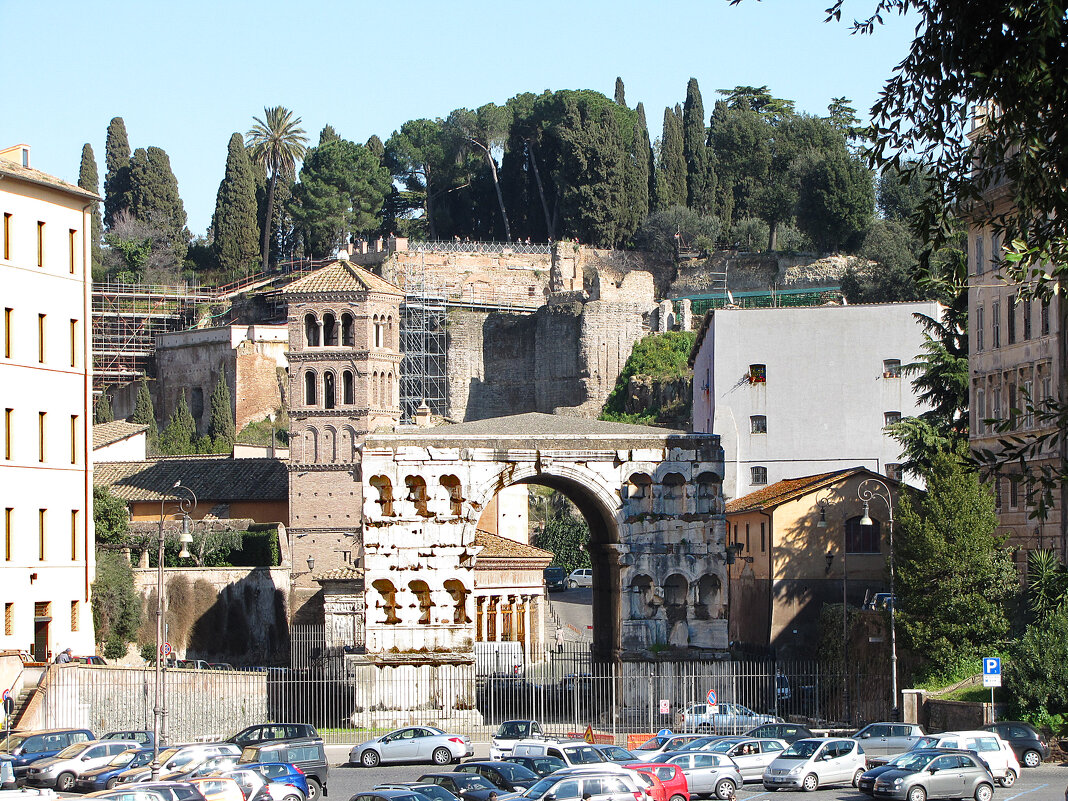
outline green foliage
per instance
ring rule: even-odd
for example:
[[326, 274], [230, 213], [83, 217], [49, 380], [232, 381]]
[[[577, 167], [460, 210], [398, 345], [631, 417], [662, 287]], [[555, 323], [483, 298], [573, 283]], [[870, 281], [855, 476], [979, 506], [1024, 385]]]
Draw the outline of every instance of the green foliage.
[[600, 419], [629, 422], [624, 419], [629, 380], [636, 375], [647, 376], [655, 380], [668, 380], [688, 376], [690, 372], [688, 364], [689, 355], [696, 339], [696, 332], [666, 332], [659, 334], [651, 334], [636, 342], [628, 359], [604, 405]]
[[614, 91], [614, 100], [618, 105], [626, 106], [625, 93], [625, 88], [621, 77], [616, 77]]
[[1017, 583], [1010, 553], [994, 535], [998, 523], [991, 491], [956, 455], [941, 453], [932, 458], [930, 468], [923, 473], [928, 491], [920, 497], [901, 495], [895, 531], [895, 553], [898, 570], [896, 593], [898, 601], [898, 620], [905, 643], [914, 654], [925, 661], [921, 676], [942, 675], [956, 669], [963, 661], [978, 658], [1003, 645], [1009, 631], [1008, 606], [1015, 594]]
[[154, 643], [143, 643], [139, 650], [139, 654], [144, 661], [148, 662], [153, 662], [155, 659], [156, 648]]
[[567, 571], [591, 566], [589, 552], [585, 549], [590, 537], [588, 526], [572, 502], [562, 493], [540, 487], [531, 487], [529, 499], [529, 510], [531, 523], [540, 526], [535, 532], [532, 542], [535, 546], [552, 552], [554, 556], [552, 564], [563, 568]]
[[151, 394], [148, 388], [147, 381], [143, 379], [139, 382], [133, 415], [129, 418], [132, 423], [148, 425], [147, 436], [147, 450], [149, 455], [155, 455], [157, 451], [159, 435], [159, 431], [155, 416], [154, 408]]
[[[98, 170], [93, 149], [89, 143], [84, 143], [82, 151], [79, 171], [78, 186], [98, 195], [100, 191]], [[94, 203], [92, 212], [91, 237], [91, 244], [92, 264], [94, 269], [98, 269], [102, 263], [102, 217], [99, 203]]]
[[160, 436], [159, 443], [159, 454], [164, 455], [176, 455], [198, 453], [196, 424], [190, 412], [184, 389], [179, 395], [175, 408]]
[[277, 526], [264, 526], [260, 528], [254, 526], [242, 534], [240, 548], [230, 551], [228, 557], [229, 562], [236, 566], [269, 567], [278, 566], [281, 562], [281, 555], [279, 547]]
[[1011, 658], [1007, 661], [1005, 671], [1005, 687], [1010, 696], [1024, 713], [1033, 715], [1040, 712], [1061, 713], [1068, 711], [1068, 610], [1059, 608], [1045, 616], [1040, 623], [1032, 623], [1011, 648]]
[[931, 190], [928, 186], [929, 176], [920, 163], [913, 160], [905, 162], [904, 167], [900, 169], [891, 164], [886, 165], [877, 178], [876, 198], [877, 206], [884, 220], [906, 224], [916, 215]]
[[241, 134], [235, 132], [230, 138], [224, 176], [218, 190], [215, 210], [212, 221], [213, 240], [212, 250], [220, 268], [232, 275], [248, 274], [257, 261], [259, 231], [255, 178], [251, 162]]
[[307, 139], [304, 129], [300, 127], [301, 119], [283, 106], [265, 107], [263, 118], [253, 117], [254, 124], [246, 135], [246, 145], [250, 148], [253, 161], [260, 166], [267, 178], [266, 198], [261, 222], [262, 228], [261, 264], [265, 269], [269, 262], [271, 234], [278, 224], [274, 217], [278, 178], [292, 179], [296, 170], [296, 163], [305, 155]]
[[605, 105], [568, 104], [560, 130], [562, 159], [565, 166], [559, 177], [564, 186], [560, 206], [570, 222], [567, 233], [596, 247], [613, 247], [622, 243], [633, 231], [625, 231], [622, 224], [628, 216], [623, 211], [626, 201], [625, 170], [627, 159], [624, 141], [612, 110]]
[[93, 420], [94, 424], [106, 423], [114, 421], [114, 415], [107, 387], [104, 387], [94, 405]]
[[685, 206], [687, 199], [687, 173], [684, 149], [682, 114], [680, 109], [664, 108], [663, 128], [655, 176], [655, 209], [662, 210], [677, 206]]
[[773, 97], [766, 86], [759, 87], [745, 86], [737, 86], [732, 89], [722, 89], [717, 92], [724, 96], [728, 108], [755, 112], [773, 119], [785, 117], [794, 113], [794, 101]]
[[1068, 572], [1058, 559], [1054, 550], [1033, 550], [1028, 552], [1027, 579], [1027, 604], [1035, 622], [1041, 623], [1049, 616], [1059, 610], [1068, 609]]
[[126, 556], [121, 553], [100, 550], [96, 556], [96, 577], [92, 587], [92, 604], [95, 633], [98, 642], [117, 643], [122, 649], [120, 656], [125, 654], [125, 644], [133, 640], [141, 623], [142, 603], [134, 588], [132, 568]]
[[93, 491], [93, 519], [95, 531], [95, 539], [98, 544], [116, 546], [124, 544], [126, 540], [129, 520], [129, 513], [125, 501], [113, 494], [107, 486], [95, 485]]
[[677, 206], [652, 213], [643, 221], [635, 236], [636, 245], [642, 249], [667, 255], [675, 253], [677, 246], [694, 247], [700, 239], [715, 242], [719, 239], [721, 231], [720, 221], [713, 216], [705, 216], [683, 206]]
[[811, 154], [796, 168], [800, 179], [800, 187], [796, 210], [797, 224], [822, 251], [836, 251], [858, 241], [871, 221], [874, 205], [874, 190], [871, 174], [858, 158], [846, 152], [844, 146]]
[[743, 217], [735, 222], [728, 230], [727, 240], [736, 244], [741, 250], [749, 252], [759, 252], [764, 250], [769, 240], [770, 230], [768, 225], [764, 220], [754, 217]]
[[128, 205], [130, 158], [131, 152], [124, 121], [121, 117], [115, 117], [109, 122], [105, 148], [105, 161], [106, 171], [104, 187], [104, 224], [110, 228], [118, 215], [127, 209]]
[[131, 215], [141, 222], [158, 229], [169, 243], [175, 264], [181, 265], [185, 260], [190, 234], [186, 227], [187, 217], [178, 190], [177, 181], [171, 169], [169, 158], [165, 151], [157, 147], [137, 148], [131, 157], [129, 171], [129, 188], [125, 205]]
[[230, 452], [236, 439], [236, 426], [230, 392], [226, 380], [225, 371], [220, 376], [211, 396], [210, 405], [210, 419], [208, 431], [208, 435], [216, 452]]
[[686, 167], [687, 207], [708, 215], [712, 209], [714, 189], [714, 179], [709, 160], [703, 103], [697, 80], [691, 77], [688, 82], [683, 110], [683, 154]]
[[283, 412], [273, 423], [268, 416], [261, 421], [254, 421], [245, 426], [237, 436], [236, 442], [250, 445], [269, 446], [273, 443], [284, 448], [288, 443], [288, 418]]
[[121, 636], [113, 635], [107, 639], [104, 645], [103, 654], [106, 659], [113, 660], [118, 660], [126, 656], [128, 651], [128, 640]]

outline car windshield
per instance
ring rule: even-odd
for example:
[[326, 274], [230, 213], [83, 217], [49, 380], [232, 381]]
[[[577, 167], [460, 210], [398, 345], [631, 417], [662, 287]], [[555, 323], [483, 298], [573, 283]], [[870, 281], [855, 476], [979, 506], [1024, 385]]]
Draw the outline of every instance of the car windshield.
[[528, 798], [534, 799], [539, 798], [548, 792], [561, 779], [550, 777], [546, 777], [537, 782], [521, 795]]
[[934, 748], [938, 746], [938, 738], [934, 737], [920, 737], [911, 748], [910, 750], [916, 750]]
[[129, 750], [116, 755], [113, 759], [109, 761], [108, 765], [112, 767], [121, 767], [130, 764], [138, 752]]
[[797, 759], [807, 759], [813, 756], [822, 744], [816, 741], [802, 740], [794, 743], [781, 753], [780, 758]]
[[710, 744], [716, 743], [716, 738], [712, 737], [702, 737], [688, 742], [683, 750], [710, 750]]
[[457, 785], [466, 790], [477, 789], [495, 789], [495, 786], [485, 778], [479, 775], [465, 775], [456, 777], [456, 781]]
[[75, 757], [84, 749], [85, 745], [84, 743], [78, 743], [71, 745], [61, 751], [57, 754], [57, 758], [68, 759]]
[[737, 741], [729, 740], [721, 740], [713, 742], [706, 748], [701, 750], [710, 751], [718, 753], [725, 753], [738, 743]]
[[179, 753], [180, 749], [176, 748], [171, 748], [159, 753], [159, 760], [160, 764], [164, 764], [175, 756]]
[[634, 750], [657, 750], [661, 748], [667, 740], [667, 738], [656, 737], [652, 737]]
[[141, 751], [143, 752], [138, 752], [131, 762], [129, 767], [141, 767], [151, 762], [152, 758], [152, 751]]
[[605, 745], [601, 749], [607, 759], [616, 760], [624, 760], [628, 761], [633, 759], [634, 755], [628, 751], [618, 746], [610, 745]]
[[522, 781], [536, 779], [537, 775], [529, 769], [521, 765], [515, 764], [502, 764], [496, 767], [501, 774], [510, 781]]
[[563, 749], [572, 764], [588, 764], [606, 761], [601, 752], [596, 749], [589, 746], [577, 746]]
[[26, 740], [27, 736], [25, 735], [10, 735], [9, 737], [1, 741], [0, 742], [0, 751], [9, 752], [16, 749]]
[[524, 721], [507, 721], [501, 724], [494, 736], [498, 738], [507, 739], [516, 739], [529, 736], [530, 730], [530, 724]]
[[900, 761], [894, 763], [894, 767], [900, 770], [915, 771], [923, 770], [931, 760], [938, 755], [926, 754], [909, 754], [903, 755]]
[[455, 801], [455, 796], [450, 792], [444, 788], [434, 784], [417, 785], [413, 790], [422, 796], [440, 801]]

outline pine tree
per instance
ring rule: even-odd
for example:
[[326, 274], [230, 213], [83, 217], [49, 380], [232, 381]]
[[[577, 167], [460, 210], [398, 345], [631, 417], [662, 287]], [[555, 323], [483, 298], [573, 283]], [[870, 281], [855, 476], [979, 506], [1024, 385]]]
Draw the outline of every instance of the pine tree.
[[318, 146], [321, 146], [329, 142], [338, 141], [342, 139], [332, 125], [326, 124], [321, 131], [319, 137]]
[[159, 432], [156, 420], [152, 398], [146, 382], [143, 378], [139, 385], [133, 414], [130, 419], [132, 423], [148, 425], [148, 451], [149, 455], [156, 453], [158, 442]]
[[687, 198], [687, 173], [683, 145], [683, 135], [681, 115], [677, 107], [674, 111], [670, 107], [665, 109], [659, 162], [656, 169], [656, 209], [665, 210], [674, 206], [685, 206]]
[[94, 424], [106, 423], [114, 421], [114, 415], [107, 388], [105, 387], [98, 398], [94, 406]]
[[229, 388], [226, 379], [225, 372], [220, 377], [212, 393], [210, 405], [210, 420], [208, 434], [216, 452], [226, 452], [231, 449], [236, 439], [236, 427]]
[[644, 104], [639, 102], [636, 108], [638, 119], [637, 123], [643, 133], [643, 152], [646, 156], [646, 163], [645, 172], [648, 181], [647, 202], [646, 214], [653, 209], [655, 201], [655, 161], [650, 139]]
[[[89, 143], [84, 143], [82, 151], [79, 173], [78, 186], [88, 191], [99, 194], [99, 179], [98, 170], [93, 149]], [[102, 240], [102, 223], [100, 207], [98, 203], [93, 204], [91, 231], [92, 262], [94, 269], [100, 266], [102, 262], [101, 244]]]
[[234, 133], [230, 139], [224, 177], [219, 187], [212, 225], [214, 236], [212, 248], [220, 267], [232, 274], [247, 273], [257, 261], [259, 254], [259, 228], [255, 181], [252, 164], [240, 133]]
[[184, 389], [179, 395], [175, 408], [166, 426], [160, 436], [160, 453], [167, 455], [178, 455], [196, 453], [195, 443], [197, 438], [196, 425], [188, 406]]
[[124, 121], [121, 117], [114, 117], [108, 126], [105, 150], [105, 161], [106, 171], [104, 187], [105, 196], [103, 223], [110, 228], [118, 214], [128, 207], [129, 172], [131, 153]]
[[615, 102], [620, 105], [626, 106], [624, 84], [621, 77], [617, 77], [615, 81], [614, 98]]
[[185, 259], [190, 236], [186, 226], [187, 217], [178, 190], [177, 181], [171, 169], [169, 158], [164, 150], [157, 147], [135, 150], [130, 162], [129, 210], [136, 218], [161, 230], [170, 242], [176, 262], [180, 265]]
[[712, 194], [709, 190], [709, 154], [706, 142], [707, 136], [704, 121], [703, 103], [697, 79], [689, 78], [683, 115], [683, 153], [686, 166], [687, 194], [687, 206], [701, 213], [709, 213], [712, 203]]

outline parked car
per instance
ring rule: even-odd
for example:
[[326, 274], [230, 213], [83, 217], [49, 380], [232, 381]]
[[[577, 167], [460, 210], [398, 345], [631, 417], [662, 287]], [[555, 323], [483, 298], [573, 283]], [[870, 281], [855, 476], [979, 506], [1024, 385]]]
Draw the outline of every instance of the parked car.
[[197, 787], [188, 782], [169, 781], [161, 782], [146, 782], [135, 785], [140, 789], [155, 791], [169, 801], [205, 801], [205, 798]]
[[174, 771], [166, 773], [161, 773], [160, 780], [175, 781], [183, 781], [190, 778], [219, 774], [235, 768], [239, 762], [240, 754], [226, 753], [207, 758], [201, 762], [192, 762]]
[[522, 795], [525, 801], [547, 801], [551, 798], [557, 801], [574, 801], [589, 797], [590, 801], [637, 801], [645, 797], [644, 781], [641, 785], [635, 772], [622, 769], [598, 770], [589, 767], [580, 769], [565, 769], [543, 778]]
[[189, 780], [207, 801], [246, 801], [242, 789], [234, 779], [225, 777], [200, 777]]
[[765, 770], [762, 779], [765, 789], [770, 790], [786, 787], [811, 791], [828, 784], [851, 784], [855, 786], [867, 768], [864, 751], [855, 739], [824, 739], [814, 738], [798, 740], [785, 749]]
[[74, 743], [56, 755], [37, 760], [30, 764], [24, 778], [26, 785], [34, 787], [46, 787], [54, 789], [58, 792], [70, 792], [73, 788], [79, 771], [104, 766], [115, 757], [130, 749], [138, 747], [136, 742], [128, 740], [92, 740], [84, 742]]
[[1009, 744], [1021, 765], [1030, 768], [1038, 767], [1050, 754], [1050, 748], [1047, 740], [1041, 732], [1029, 723], [1018, 721], [1001, 721], [982, 727], [982, 729], [994, 732]]
[[113, 789], [118, 782], [118, 775], [124, 771], [133, 768], [138, 768], [150, 764], [153, 753], [151, 749], [128, 749], [110, 760], [107, 764], [85, 771], [79, 771], [73, 789], [78, 792], [87, 793]]
[[247, 746], [242, 750], [239, 762], [240, 766], [255, 763], [285, 763], [296, 767], [305, 774], [307, 785], [307, 801], [319, 801], [320, 797], [328, 795], [329, 768], [322, 739], [308, 739], [261, 743]]
[[[432, 783], [408, 782], [378, 785], [374, 789], [375, 791], [384, 790], [400, 790], [415, 793], [418, 797], [417, 801], [422, 801], [427, 798], [431, 801], [458, 801], [457, 797], [443, 787]], [[350, 801], [356, 798], [355, 796]]]
[[89, 729], [47, 729], [31, 731], [15, 731], [0, 742], [0, 759], [11, 762], [16, 782], [23, 780], [28, 772], [30, 763], [37, 760], [53, 756], [73, 744], [87, 742], [95, 738]]
[[208, 662], [208, 668], [212, 670], [221, 670], [232, 671], [235, 669], [233, 665], [229, 663], [221, 662]]
[[766, 767], [773, 761], [788, 747], [788, 743], [782, 740], [767, 738], [753, 738], [742, 736], [727, 736], [719, 739], [701, 750], [716, 753], [721, 753], [731, 758], [737, 766], [744, 781], [761, 781]]
[[294, 786], [289, 784], [269, 782], [259, 771], [246, 767], [228, 771], [218, 775], [235, 780], [242, 792], [246, 801], [305, 801], [306, 795]]
[[497, 761], [469, 761], [455, 767], [454, 772], [481, 775], [501, 790], [507, 792], [523, 792], [539, 780], [538, 775], [523, 766], [512, 763]]
[[257, 772], [270, 783], [289, 785], [294, 787], [300, 791], [303, 797], [307, 798], [310, 792], [306, 774], [299, 768], [293, 764], [277, 762], [279, 763], [248, 763], [244, 766]]
[[655, 762], [636, 762], [625, 765], [627, 768], [656, 777], [659, 781], [663, 792], [663, 797], [657, 801], [689, 801], [690, 793], [686, 777], [679, 765]]
[[[191, 768], [200, 764], [209, 758], [222, 754], [239, 754], [238, 747], [230, 743], [209, 743], [207, 744], [192, 744], [171, 747], [159, 753], [160, 774], [171, 773], [187, 767]], [[141, 765], [123, 771], [116, 776], [118, 785], [142, 782], [148, 779], [151, 774], [150, 765]]]
[[203, 670], [210, 669], [209, 663], [205, 660], [199, 659], [187, 659], [185, 660], [177, 660], [174, 666], [178, 668], [187, 669], [199, 669]]
[[521, 719], [523, 720], [510, 720], [502, 722], [492, 737], [490, 745], [490, 759], [498, 760], [511, 754], [515, 742], [525, 739], [535, 739], [544, 738], [544, 733], [537, 720]]
[[904, 801], [925, 801], [929, 799], [973, 797], [977, 801], [991, 801], [993, 794], [993, 778], [977, 757], [964, 752], [950, 753], [932, 753], [925, 750], [915, 753], [913, 757], [900, 763], [892, 770], [885, 772], [876, 779], [874, 790], [875, 797], [897, 799]]
[[513, 747], [513, 755], [520, 756], [552, 756], [562, 760], [569, 767], [606, 762], [602, 753], [583, 740], [551, 740], [527, 740], [517, 741]]
[[428, 801], [428, 797], [412, 789], [388, 788], [376, 788], [371, 791], [362, 791], [350, 797], [349, 801]]
[[432, 762], [438, 765], [446, 765], [474, 754], [474, 748], [469, 738], [462, 735], [449, 734], [438, 728], [427, 726], [412, 726], [392, 731], [385, 735], [356, 745], [349, 751], [349, 764], [357, 764], [370, 768], [382, 763], [395, 762]]
[[592, 587], [592, 570], [588, 568], [584, 569], [575, 569], [567, 576], [567, 586], [572, 589], [583, 587]]
[[681, 724], [683, 728], [690, 731], [729, 733], [740, 733], [762, 724], [784, 722], [779, 716], [758, 714], [742, 704], [732, 703], [720, 703], [714, 707], [704, 703], [690, 705], [683, 711]]
[[871, 767], [861, 775], [857, 783], [857, 789], [869, 796], [874, 796], [874, 786], [878, 777], [890, 770], [894, 770], [898, 764], [911, 759], [918, 753], [940, 754], [945, 752], [938, 750], [924, 749], [910, 751], [892, 757], [884, 764]]
[[731, 798], [742, 785], [743, 780], [737, 766], [730, 758], [723, 754], [695, 751], [684, 751], [662, 755], [661, 761], [666, 764], [678, 766], [684, 774], [691, 795], [712, 795], [721, 800]]
[[982, 731], [959, 731], [955, 732], [944, 732], [919, 738], [911, 750], [938, 748], [967, 750], [976, 753], [1002, 787], [1009, 787], [1013, 785], [1020, 772], [1020, 765], [1011, 747], [994, 732]]
[[319, 738], [319, 734], [313, 725], [302, 723], [271, 723], [250, 726], [231, 736], [225, 741], [233, 743], [241, 748], [262, 742], [275, 742], [293, 740], [305, 738]]
[[75, 657], [74, 661], [83, 664], [98, 666], [106, 666], [108, 663], [104, 657], [93, 655], [89, 655], [85, 656], [81, 656]]
[[424, 774], [418, 778], [418, 782], [439, 785], [463, 801], [489, 801], [491, 793], [496, 795], [498, 801], [516, 798], [516, 794], [503, 792], [487, 779], [479, 775], [468, 773], [443, 772], [439, 773]]
[[814, 733], [802, 725], [793, 723], [768, 723], [756, 727], [746, 732], [745, 735], [751, 737], [780, 739], [788, 743], [792, 743], [799, 739], [816, 737]]
[[656, 735], [640, 745], [633, 752], [637, 760], [643, 762], [659, 761], [659, 757], [663, 754], [684, 750], [689, 750], [693, 744], [699, 740], [709, 742], [716, 738], [705, 737], [695, 734], [663, 736]]
[[148, 789], [142, 789], [140, 785], [128, 785], [109, 790], [97, 791], [84, 796], [83, 798], [101, 799], [103, 801], [170, 801], [157, 791]]
[[105, 740], [131, 740], [136, 742], [139, 747], [151, 749], [153, 747], [154, 735], [151, 730], [122, 730], [114, 731], [103, 735], [98, 739]]
[[609, 762], [622, 764], [634, 762], [638, 759], [635, 754], [621, 747], [611, 744], [601, 744], [593, 743], [592, 748], [601, 752], [605, 762]]
[[550, 566], [543, 569], [543, 576], [546, 589], [549, 592], [567, 590], [567, 573], [562, 567]]
[[908, 751], [925, 733], [919, 725], [890, 722], [878, 722], [867, 725], [850, 736], [862, 744], [865, 755], [870, 757], [894, 755]]
[[543, 777], [563, 768], [567, 767], [567, 763], [555, 756], [517, 756], [513, 754], [502, 759], [502, 761], [509, 762], [521, 765], [532, 771], [540, 777]]

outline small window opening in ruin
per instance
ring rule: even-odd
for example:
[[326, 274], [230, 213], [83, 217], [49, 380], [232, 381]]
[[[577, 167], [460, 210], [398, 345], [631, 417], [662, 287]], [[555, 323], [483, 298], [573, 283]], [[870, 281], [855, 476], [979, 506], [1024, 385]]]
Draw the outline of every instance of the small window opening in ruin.
[[409, 588], [416, 597], [420, 613], [418, 622], [421, 624], [427, 624], [431, 623], [431, 615], [434, 604], [431, 598], [431, 593], [428, 585], [425, 581], [419, 580], [409, 582]]
[[306, 345], [310, 347], [314, 347], [319, 345], [319, 325], [314, 314], [309, 313], [305, 315], [304, 321]]
[[426, 482], [421, 476], [409, 476], [405, 478], [405, 483], [408, 490], [408, 495], [407, 500], [413, 504], [415, 508], [416, 514], [425, 517], [430, 517], [427, 507], [428, 500]]
[[703, 472], [697, 478], [697, 513], [704, 514], [715, 512], [718, 499], [720, 495], [720, 477], [712, 472]]
[[441, 476], [440, 482], [441, 486], [447, 491], [450, 501], [450, 514], [454, 516], [460, 516], [463, 512], [463, 499], [460, 480], [455, 476], [451, 475]]
[[663, 511], [668, 514], [677, 514], [685, 510], [685, 479], [681, 474], [672, 472], [665, 475], [662, 480], [662, 493]]
[[338, 346], [338, 330], [335, 315], [331, 313], [326, 313], [323, 317], [323, 337], [325, 346]]
[[371, 477], [370, 483], [373, 488], [377, 490], [379, 496], [376, 502], [380, 505], [380, 515], [383, 517], [390, 517], [394, 515], [393, 506], [392, 486], [389, 478], [383, 475]]
[[355, 346], [354, 329], [354, 319], [352, 313], [344, 312], [341, 317], [341, 346], [350, 348]]
[[444, 588], [450, 595], [454, 603], [453, 623], [462, 624], [470, 623], [471, 619], [467, 613], [466, 600], [470, 593], [464, 586], [462, 582], [456, 579], [449, 579], [444, 582]]
[[385, 617], [384, 622], [389, 625], [401, 623], [401, 619], [397, 613], [396, 589], [390, 580], [383, 579], [379, 579], [372, 582], [372, 587], [379, 593], [380, 597], [376, 602], [376, 607], [383, 610]]
[[332, 409], [336, 408], [336, 395], [335, 376], [331, 371], [324, 374], [324, 405], [326, 409]]

